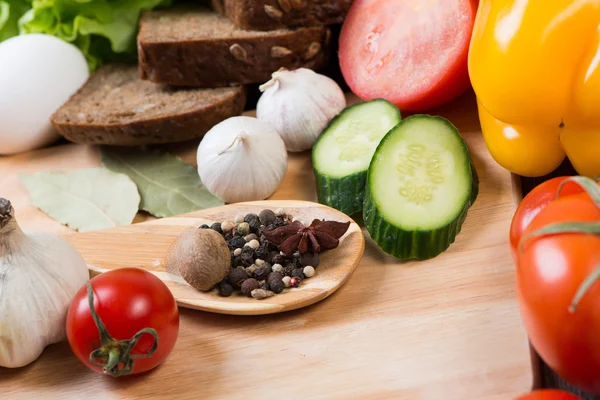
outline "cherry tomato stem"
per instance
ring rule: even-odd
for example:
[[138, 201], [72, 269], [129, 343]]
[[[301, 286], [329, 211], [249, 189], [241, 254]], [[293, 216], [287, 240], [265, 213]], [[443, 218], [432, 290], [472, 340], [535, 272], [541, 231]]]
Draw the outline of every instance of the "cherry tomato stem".
[[[89, 281], [87, 283], [87, 294], [90, 312], [98, 330], [101, 340], [102, 346], [90, 353], [89, 361], [94, 365], [102, 368], [103, 373], [116, 377], [133, 373], [134, 359], [151, 357], [158, 347], [159, 341], [159, 337], [157, 331], [151, 328], [145, 328], [137, 332], [131, 339], [125, 340], [116, 340], [111, 336], [102, 320], [96, 312], [94, 306], [94, 296], [92, 287]], [[144, 333], [154, 337], [154, 342], [151, 348], [146, 354], [138, 355], [130, 355], [133, 350]], [[100, 364], [95, 360], [103, 360]]]
[[560, 196], [561, 191], [568, 182], [574, 182], [581, 186], [590, 196], [594, 201], [597, 207], [600, 208], [600, 190], [597, 183], [599, 178], [593, 179], [587, 177], [581, 176], [573, 176], [561, 182], [558, 188], [556, 199]]

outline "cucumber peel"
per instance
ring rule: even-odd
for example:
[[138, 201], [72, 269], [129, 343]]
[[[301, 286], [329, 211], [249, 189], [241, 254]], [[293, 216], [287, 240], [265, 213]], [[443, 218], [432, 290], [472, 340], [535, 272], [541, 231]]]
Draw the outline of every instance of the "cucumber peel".
[[478, 178], [467, 145], [456, 128], [446, 119], [441, 117], [419, 114], [407, 117], [386, 134], [377, 147], [368, 170], [363, 215], [366, 227], [374, 241], [387, 253], [402, 260], [433, 258], [447, 249], [460, 231], [468, 212], [478, 195]]

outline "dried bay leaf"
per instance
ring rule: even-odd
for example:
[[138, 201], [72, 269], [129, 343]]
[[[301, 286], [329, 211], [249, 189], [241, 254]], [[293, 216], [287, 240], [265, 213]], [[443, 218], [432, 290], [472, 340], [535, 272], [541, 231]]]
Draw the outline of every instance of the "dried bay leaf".
[[126, 175], [113, 172], [103, 168], [94, 168], [63, 172], [40, 172], [32, 174], [21, 174], [19, 177], [27, 189], [34, 205], [54, 219], [63, 224], [81, 232], [98, 230], [131, 224], [138, 211], [140, 196], [134, 182]]
[[130, 148], [102, 147], [102, 164], [111, 171], [127, 174], [137, 185], [141, 198], [140, 208], [157, 217], [167, 217], [218, 206], [223, 205], [222, 201], [213, 196], [201, 183], [196, 168], [191, 165], [186, 164], [179, 158], [168, 154], [142, 148]]

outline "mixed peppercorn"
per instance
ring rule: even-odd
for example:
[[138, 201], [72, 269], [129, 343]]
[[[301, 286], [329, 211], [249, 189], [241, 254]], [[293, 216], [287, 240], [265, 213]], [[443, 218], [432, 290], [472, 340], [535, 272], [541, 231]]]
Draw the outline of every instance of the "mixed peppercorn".
[[300, 286], [304, 280], [313, 277], [319, 264], [319, 254], [321, 250], [332, 249], [338, 246], [340, 237], [344, 235], [350, 223], [316, 220], [308, 227], [298, 220], [294, 220], [281, 209], [274, 211], [265, 209], [258, 215], [251, 213], [236, 217], [234, 221], [225, 221], [208, 226], [203, 224], [200, 228], [214, 230], [221, 234], [227, 242], [231, 255], [231, 267], [228, 276], [217, 286], [221, 296], [229, 297], [237, 290], [246, 296], [261, 300], [283, 292], [284, 288]]

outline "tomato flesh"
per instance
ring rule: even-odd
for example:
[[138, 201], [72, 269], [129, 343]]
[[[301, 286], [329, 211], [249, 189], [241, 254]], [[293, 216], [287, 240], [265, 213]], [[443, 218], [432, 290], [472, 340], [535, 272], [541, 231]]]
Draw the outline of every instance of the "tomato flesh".
[[[155, 328], [159, 338], [158, 348], [151, 357], [134, 359], [133, 374], [146, 372], [163, 362], [173, 349], [177, 339], [179, 330], [179, 315], [176, 301], [167, 286], [157, 277], [145, 270], [134, 268], [121, 268], [104, 273], [95, 277], [90, 281], [94, 295], [94, 309], [106, 327], [110, 336], [116, 340], [127, 340], [132, 338], [136, 333], [145, 328]], [[103, 369], [92, 364], [89, 359], [91, 353], [102, 346], [99, 331], [90, 312], [87, 294], [87, 286], [83, 286], [74, 297], [67, 315], [67, 337], [73, 352], [84, 365], [101, 374]], [[143, 334], [131, 354], [136, 355], [147, 354], [154, 343], [154, 338], [148, 334]]]
[[527, 394], [518, 397], [514, 400], [580, 400], [580, 398], [572, 394], [560, 390], [548, 389], [542, 390], [537, 390]]
[[469, 43], [477, 8], [477, 2], [473, 0], [355, 0], [341, 30], [339, 53], [341, 70], [346, 81], [355, 94], [364, 99], [384, 98], [406, 111], [422, 111], [436, 107], [453, 99], [465, 91], [470, 85], [467, 64]]

